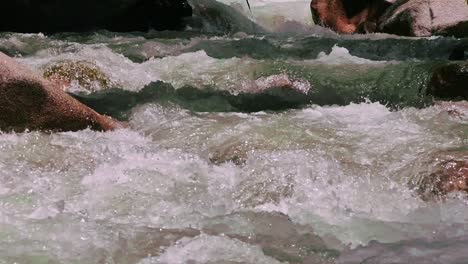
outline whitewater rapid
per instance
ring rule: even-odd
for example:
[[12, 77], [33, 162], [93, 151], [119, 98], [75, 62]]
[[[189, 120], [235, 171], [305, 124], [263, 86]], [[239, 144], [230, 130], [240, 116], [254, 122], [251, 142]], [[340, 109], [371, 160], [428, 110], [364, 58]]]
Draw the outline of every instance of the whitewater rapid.
[[[466, 109], [455, 106], [457, 115], [440, 105], [431, 105], [423, 92], [436, 57], [441, 60], [460, 39], [403, 39], [374, 36], [370, 39], [263, 36], [249, 35], [245, 37], [179, 34], [174, 37], [152, 32], [145, 34], [97, 32], [85, 35], [67, 34], [57, 35], [1, 33], [0, 49], [42, 75], [49, 66], [66, 61], [86, 61], [93, 64], [109, 78], [109, 84], [92, 91], [75, 83], [69, 92], [102, 113], [121, 119], [129, 127], [105, 133], [86, 130], [77, 132], [49, 133], [30, 131], [23, 133], [0, 132], [0, 263], [169, 263], [299, 263], [354, 263], [378, 254], [376, 264], [398, 259], [402, 263], [426, 263], [436, 256], [455, 264], [463, 254], [432, 250], [430, 241], [438, 241], [455, 249], [466, 248], [467, 223], [466, 198], [454, 195], [445, 201], [423, 201], [412, 184], [418, 176], [430, 173], [434, 159], [452, 151], [466, 150], [468, 135]], [[251, 104], [245, 94], [279, 76], [286, 76], [298, 84], [295, 89], [310, 89], [312, 94], [299, 104], [284, 104], [278, 110]], [[254, 14], [272, 6], [279, 9], [285, 2], [251, 1]]]

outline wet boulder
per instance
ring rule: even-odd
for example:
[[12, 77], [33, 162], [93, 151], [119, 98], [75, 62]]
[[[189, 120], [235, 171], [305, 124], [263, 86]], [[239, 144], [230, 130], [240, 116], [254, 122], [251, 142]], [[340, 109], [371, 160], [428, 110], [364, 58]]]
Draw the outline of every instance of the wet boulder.
[[89, 128], [102, 131], [111, 130], [116, 128], [119, 125], [111, 119], [101, 115], [74, 99], [63, 91], [59, 86], [38, 76], [6, 55], [0, 52], [0, 130], [4, 130], [23, 131], [27, 129], [36, 130], [69, 131], [74, 131]]
[[374, 32], [377, 26], [377, 21], [380, 16], [391, 4], [394, 0], [316, 0], [312, 0], [310, 6], [313, 19], [316, 24], [329, 28], [339, 33], [351, 34], [352, 33], [363, 33]]
[[429, 86], [427, 90], [427, 94], [435, 97], [441, 99], [468, 99], [468, 63], [462, 62], [458, 63], [453, 63], [436, 66], [433, 73], [429, 83]]
[[458, 150], [453, 150], [441, 151], [428, 156], [428, 160], [424, 163], [427, 170], [423, 170], [418, 177], [415, 178], [412, 183], [416, 188], [417, 193], [421, 196], [422, 199], [428, 201], [445, 199], [450, 193], [460, 193], [468, 198], [468, 154], [467, 150], [460, 149]]
[[421, 190], [423, 194], [438, 197], [445, 196], [450, 193], [457, 192], [462, 192], [468, 195], [468, 160], [460, 160], [452, 159], [441, 162], [437, 164], [437, 170], [433, 173], [423, 182]]
[[92, 92], [106, 88], [110, 85], [111, 81], [101, 69], [95, 64], [85, 61], [61, 61], [48, 66], [43, 73], [44, 78], [58, 84], [63, 90], [67, 91], [72, 86], [77, 86], [87, 91]]
[[151, 28], [158, 30], [179, 30], [185, 27], [184, 19], [192, 14], [190, 5], [184, 0], [102, 0], [98, 1], [92, 0], [15, 0], [15, 1], [2, 1], [2, 8], [3, 12], [0, 18], [0, 31], [23, 32], [29, 33], [38, 32], [52, 33], [57, 32], [80, 32], [103, 29], [114, 31], [145, 31]]
[[452, 0], [448, 1], [434, 0], [398, 0], [382, 15], [379, 21], [378, 30], [382, 32], [405, 36], [426, 37], [434, 35], [439, 35], [461, 37], [468, 37], [468, 6], [464, 0]]

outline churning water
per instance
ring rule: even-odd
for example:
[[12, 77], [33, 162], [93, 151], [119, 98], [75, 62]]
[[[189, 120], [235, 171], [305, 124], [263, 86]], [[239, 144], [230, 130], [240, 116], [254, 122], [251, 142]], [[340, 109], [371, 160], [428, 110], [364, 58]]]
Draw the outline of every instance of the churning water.
[[[127, 128], [105, 133], [89, 131], [58, 133], [0, 133], [0, 263], [366, 263], [467, 263], [468, 214], [466, 199], [454, 196], [444, 201], [423, 201], [415, 190], [415, 178], [430, 174], [433, 158], [466, 152], [468, 144], [468, 112], [462, 105], [453, 116], [443, 105], [428, 106], [424, 90], [432, 65], [446, 57], [450, 49], [464, 40], [446, 38], [428, 39], [407, 39], [376, 35], [365, 37], [286, 36], [281, 34], [224, 36], [183, 32], [175, 33], [119, 34], [99, 32], [87, 34], [65, 34], [52, 36], [5, 33], [0, 37], [0, 49], [41, 74], [53, 64], [65, 61], [86, 61], [98, 67], [110, 80], [104, 85], [96, 85], [90, 90], [73, 81], [70, 90], [76, 97], [99, 111], [129, 123]], [[288, 78], [294, 81], [294, 88], [308, 93], [307, 99], [275, 105], [256, 103], [242, 95], [268, 83], [271, 78]], [[259, 0], [257, 8], [275, 8], [262, 5]]]

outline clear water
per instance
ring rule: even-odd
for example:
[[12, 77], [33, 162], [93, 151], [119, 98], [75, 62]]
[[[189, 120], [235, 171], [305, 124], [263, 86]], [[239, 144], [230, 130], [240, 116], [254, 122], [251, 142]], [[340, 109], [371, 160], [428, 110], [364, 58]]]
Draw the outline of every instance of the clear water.
[[[451, 150], [460, 150], [465, 159], [468, 142], [468, 116], [466, 107], [457, 106], [458, 115], [451, 115], [443, 105], [427, 106], [428, 98], [418, 93], [426, 83], [433, 64], [444, 59], [451, 47], [466, 40], [448, 39], [405, 39], [376, 35], [367, 37], [287, 36], [272, 34], [242, 38], [182, 32], [178, 33], [116, 34], [107, 31], [84, 35], [66, 34], [52, 36], [3, 33], [0, 39], [0, 48], [40, 74], [50, 65], [63, 60], [85, 60], [98, 66], [111, 80], [110, 85], [91, 92], [75, 83], [69, 91], [82, 100], [97, 104], [98, 110], [129, 122], [128, 128], [106, 133], [89, 131], [58, 133], [0, 133], [0, 263], [360, 263], [365, 260], [375, 263], [461, 263], [466, 259], [468, 217], [466, 198], [455, 196], [445, 201], [424, 202], [411, 186], [415, 178], [430, 174], [433, 159]], [[242, 103], [234, 105], [221, 96], [146, 96], [148, 91], [156, 92], [167, 86], [176, 91], [189, 87], [198, 91], [227, 92], [234, 97], [253, 90], [260, 78], [283, 74], [309, 85], [314, 92], [307, 103], [279, 110], [242, 108]], [[271, 8], [261, 1], [256, 1], [255, 7]]]

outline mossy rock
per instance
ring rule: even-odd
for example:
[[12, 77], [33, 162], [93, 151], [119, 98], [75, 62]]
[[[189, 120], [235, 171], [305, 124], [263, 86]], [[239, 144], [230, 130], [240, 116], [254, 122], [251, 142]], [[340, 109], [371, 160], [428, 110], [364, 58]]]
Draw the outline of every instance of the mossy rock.
[[103, 89], [109, 87], [111, 83], [110, 79], [105, 75], [97, 65], [86, 61], [61, 61], [46, 68], [43, 75], [44, 78], [59, 84], [65, 91], [76, 82], [81, 88], [91, 92]]

